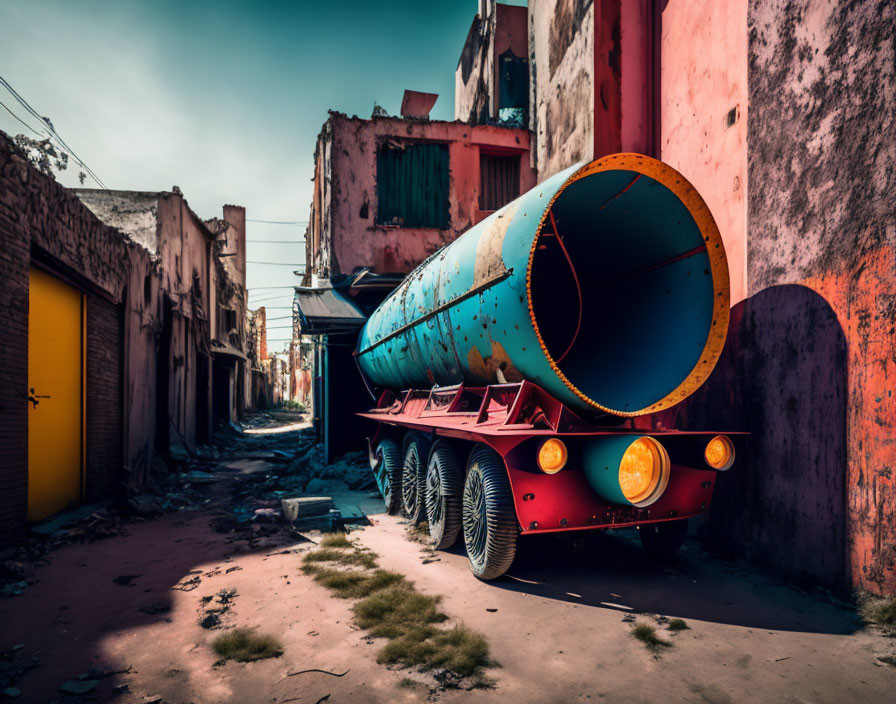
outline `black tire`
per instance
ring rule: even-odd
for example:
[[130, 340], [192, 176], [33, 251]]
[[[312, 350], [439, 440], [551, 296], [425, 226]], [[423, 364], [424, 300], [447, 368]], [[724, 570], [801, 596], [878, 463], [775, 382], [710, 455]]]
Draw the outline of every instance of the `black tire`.
[[499, 454], [485, 445], [479, 445], [471, 453], [462, 497], [462, 518], [464, 538], [471, 570], [476, 577], [482, 580], [492, 580], [504, 574], [511, 565], [515, 557], [519, 528], [505, 465]]
[[449, 442], [444, 440], [438, 440], [430, 451], [425, 480], [425, 496], [426, 514], [433, 546], [437, 549], [447, 549], [455, 543], [462, 527], [462, 478], [455, 454]]
[[669, 521], [644, 525], [639, 526], [639, 533], [643, 547], [649, 556], [655, 559], [668, 559], [676, 553], [685, 541], [688, 530], [688, 519]]
[[425, 494], [426, 464], [429, 452], [429, 439], [417, 433], [409, 433], [405, 441], [405, 450], [402, 468], [401, 503], [403, 513], [410, 521], [413, 526], [426, 519]]
[[397, 443], [390, 439], [383, 439], [376, 448], [373, 471], [376, 481], [384, 500], [387, 513], [394, 516], [400, 509], [400, 491], [395, 489], [401, 487], [401, 451]]

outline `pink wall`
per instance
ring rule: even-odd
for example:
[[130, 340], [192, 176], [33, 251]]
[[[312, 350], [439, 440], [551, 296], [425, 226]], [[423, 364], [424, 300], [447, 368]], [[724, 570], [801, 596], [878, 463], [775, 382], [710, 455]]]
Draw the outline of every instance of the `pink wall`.
[[[731, 280], [731, 304], [736, 304], [746, 297], [747, 83], [747, 0], [670, 0], [662, 14], [661, 67], [661, 119], [660, 158], [681, 172], [705, 199], [720, 229], [727, 253]], [[726, 115], [733, 107], [739, 111], [737, 123], [727, 127]]]
[[[334, 114], [329, 121], [332, 131], [332, 144], [328, 147], [319, 143], [318, 160], [331, 156], [332, 174], [328, 184], [324, 169], [318, 169], [310, 238], [316, 251], [312, 252], [314, 273], [325, 276], [351, 272], [358, 267], [371, 266], [378, 272], [390, 273], [408, 272], [434, 251], [479, 221], [480, 153], [484, 150], [521, 154], [521, 193], [535, 186], [535, 175], [528, 163], [529, 131], [488, 126], [472, 126], [457, 122], [406, 120], [395, 118], [358, 119]], [[449, 189], [449, 229], [388, 227], [377, 224], [376, 154], [378, 145], [385, 139], [434, 141], [448, 144], [450, 176]], [[328, 258], [328, 236], [331, 240]]]

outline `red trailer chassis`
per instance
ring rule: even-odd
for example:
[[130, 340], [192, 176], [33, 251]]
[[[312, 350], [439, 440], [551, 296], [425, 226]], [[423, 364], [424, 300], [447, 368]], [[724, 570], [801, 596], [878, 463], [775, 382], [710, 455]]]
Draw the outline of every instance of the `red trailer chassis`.
[[[746, 433], [723, 431], [690, 431], [645, 429], [646, 422], [606, 416], [590, 424], [531, 382], [475, 387], [460, 385], [429, 390], [383, 391], [375, 408], [359, 415], [379, 423], [371, 448], [384, 438], [400, 438], [402, 428], [434, 438], [448, 438], [470, 443], [484, 443], [504, 459], [521, 534], [532, 534], [617, 528], [686, 519], [701, 514], [709, 508], [718, 471], [707, 464], [703, 453], [708, 441], [719, 434], [729, 437], [737, 451]], [[650, 436], [660, 442], [667, 451], [671, 465], [668, 486], [659, 499], [646, 508], [608, 503], [592, 489], [581, 466], [576, 465], [576, 443], [600, 435]], [[569, 465], [554, 475], [540, 471], [535, 460], [538, 445], [549, 437], [560, 437], [570, 448]], [[457, 453], [462, 469], [466, 458]]]

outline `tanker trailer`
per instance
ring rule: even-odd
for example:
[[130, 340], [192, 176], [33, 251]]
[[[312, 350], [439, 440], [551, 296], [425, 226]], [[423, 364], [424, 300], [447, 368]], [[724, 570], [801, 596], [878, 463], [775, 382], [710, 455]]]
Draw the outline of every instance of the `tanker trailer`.
[[375, 408], [361, 415], [379, 424], [369, 448], [371, 467], [389, 513], [403, 512], [414, 522], [428, 521], [433, 546], [445, 550], [462, 534], [472, 571], [481, 580], [502, 575], [513, 562], [518, 541], [528, 535], [637, 526], [648, 554], [669, 555], [684, 543], [688, 520], [709, 507], [717, 473], [733, 466], [740, 433], [678, 431], [664, 426], [665, 411], [689, 396], [707, 379], [724, 347], [729, 317], [729, 282], [726, 258], [719, 231], [703, 199], [685, 178], [666, 164], [639, 154], [616, 154], [562, 171], [499, 210], [429, 257], [372, 313], [360, 335], [355, 355], [363, 375], [381, 391]]

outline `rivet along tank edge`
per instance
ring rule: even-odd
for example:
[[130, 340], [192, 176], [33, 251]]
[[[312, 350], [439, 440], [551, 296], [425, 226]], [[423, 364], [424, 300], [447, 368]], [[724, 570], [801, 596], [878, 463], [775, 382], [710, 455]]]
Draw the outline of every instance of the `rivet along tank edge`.
[[639, 154], [616, 154], [562, 171], [502, 208], [429, 257], [372, 313], [361, 334], [357, 354], [362, 371], [378, 386], [395, 389], [418, 388], [459, 383], [484, 384], [530, 380], [570, 407], [620, 416], [637, 416], [666, 409], [692, 394], [708, 377], [724, 347], [729, 315], [729, 281], [726, 257], [718, 229], [702, 197], [682, 175], [664, 163]]

